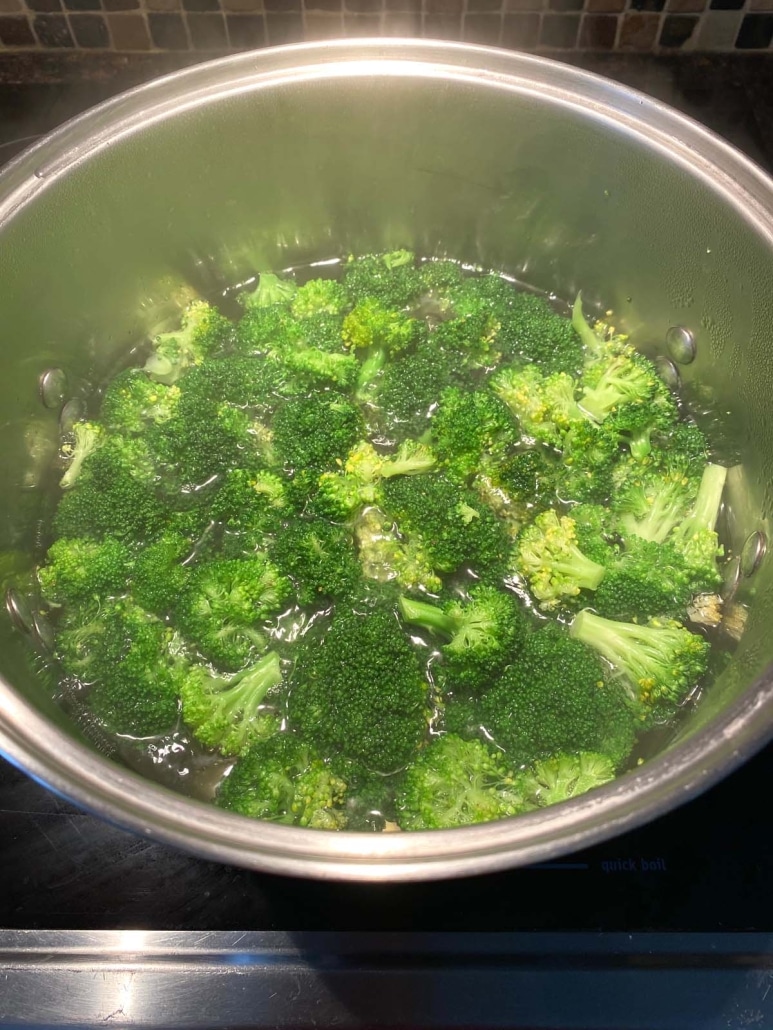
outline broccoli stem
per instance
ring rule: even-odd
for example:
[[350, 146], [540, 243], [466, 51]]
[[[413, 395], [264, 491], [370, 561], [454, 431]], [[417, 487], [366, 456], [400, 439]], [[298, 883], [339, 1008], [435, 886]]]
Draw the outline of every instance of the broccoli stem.
[[578, 292], [576, 299], [573, 305], [571, 323], [580, 338], [583, 344], [594, 356], [601, 352], [601, 341], [588, 323], [584, 316], [582, 304], [582, 293]]
[[356, 398], [364, 403], [369, 400], [373, 391], [375, 381], [385, 364], [386, 360], [386, 355], [383, 348], [377, 348], [364, 360], [361, 366], [356, 386]]
[[714, 531], [721, 503], [727, 476], [727, 467], [709, 463], [704, 470], [693, 510], [675, 532], [681, 537], [688, 538], [698, 531], [703, 530]]
[[645, 459], [651, 452], [652, 448], [651, 443], [651, 428], [647, 428], [633, 435], [629, 438], [628, 442], [632, 457], [636, 460], [640, 461]]
[[399, 603], [400, 612], [405, 620], [410, 623], [432, 631], [438, 632], [451, 637], [458, 631], [459, 627], [457, 620], [448, 615], [434, 605], [401, 596]]
[[282, 682], [281, 668], [278, 654], [272, 650], [237, 678], [230, 680], [223, 692], [225, 696], [222, 710], [224, 715], [237, 716], [242, 713], [245, 722], [254, 717], [268, 692], [272, 688]]

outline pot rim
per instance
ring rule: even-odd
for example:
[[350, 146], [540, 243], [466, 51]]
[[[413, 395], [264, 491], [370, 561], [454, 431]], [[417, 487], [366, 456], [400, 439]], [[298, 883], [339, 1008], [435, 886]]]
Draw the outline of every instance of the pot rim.
[[[773, 735], [773, 665], [730, 706], [687, 740], [591, 794], [529, 815], [453, 830], [379, 834], [316, 831], [253, 821], [169, 791], [97, 754], [48, 721], [0, 676], [0, 753], [44, 785], [91, 812], [122, 827], [208, 858], [274, 873], [363, 881], [409, 881], [463, 876], [529, 864], [595, 843], [648, 821], [707, 789], [760, 749]], [[272, 87], [306, 78], [373, 75], [451, 77], [524, 95], [529, 93], [581, 111], [584, 116], [613, 122], [618, 130], [637, 136], [709, 184], [773, 246], [773, 180], [731, 146], [689, 118], [644, 95], [599, 76], [543, 58], [469, 45], [428, 41], [377, 39], [300, 44], [238, 55], [190, 67], [121, 94], [65, 124], [11, 162], [0, 174], [0, 226], [77, 164], [118, 139], [184, 108], [212, 102], [225, 94]]]

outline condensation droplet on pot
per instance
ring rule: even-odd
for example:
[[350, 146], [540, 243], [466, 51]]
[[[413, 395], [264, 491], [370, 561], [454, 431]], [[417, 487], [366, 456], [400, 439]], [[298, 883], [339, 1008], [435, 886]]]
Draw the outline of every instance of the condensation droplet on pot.
[[654, 360], [659, 374], [664, 383], [671, 389], [675, 390], [679, 388], [681, 384], [679, 372], [673, 361], [669, 358], [661, 355]]
[[67, 392], [67, 375], [61, 368], [52, 368], [42, 373], [39, 380], [40, 397], [45, 408], [56, 409], [62, 405]]
[[672, 326], [667, 331], [665, 338], [666, 348], [670, 357], [679, 364], [690, 364], [696, 357], [696, 346], [694, 338], [691, 332], [683, 326]]
[[85, 406], [83, 401], [78, 398], [71, 398], [63, 407], [60, 417], [60, 427], [62, 434], [66, 434], [71, 431], [75, 423], [82, 419], [85, 412]]
[[6, 608], [12, 623], [17, 629], [24, 633], [30, 633], [33, 629], [33, 615], [26, 598], [14, 588], [9, 588], [6, 592], [5, 598]]
[[722, 578], [721, 596], [726, 599], [732, 596], [737, 589], [741, 578], [740, 559], [736, 558], [729, 562], [723, 571]]
[[53, 650], [54, 644], [54, 632], [47, 618], [39, 612], [34, 612], [32, 616], [32, 635], [33, 639], [38, 646], [45, 651], [49, 651]]
[[767, 543], [765, 534], [761, 531], [756, 531], [749, 535], [742, 548], [740, 559], [740, 570], [743, 577], [748, 578], [758, 569], [765, 555]]

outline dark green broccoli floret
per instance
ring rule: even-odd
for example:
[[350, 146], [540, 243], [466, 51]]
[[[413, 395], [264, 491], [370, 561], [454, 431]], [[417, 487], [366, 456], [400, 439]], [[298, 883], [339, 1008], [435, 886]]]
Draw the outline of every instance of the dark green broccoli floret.
[[618, 622], [603, 618], [586, 609], [576, 616], [570, 628], [572, 638], [593, 648], [611, 664], [614, 670], [626, 685], [642, 719], [649, 718], [657, 708], [668, 710], [683, 701], [706, 670], [709, 645], [705, 639], [689, 632], [675, 621], [654, 619], [645, 625]]
[[291, 583], [264, 555], [257, 554], [241, 559], [224, 559], [205, 562], [193, 568], [177, 607], [178, 622], [183, 633], [206, 657], [231, 669], [238, 669], [265, 648], [265, 636], [260, 629], [260, 623], [278, 611], [291, 593]]
[[269, 736], [279, 729], [279, 721], [275, 715], [261, 710], [267, 694], [282, 682], [282, 672], [278, 655], [271, 651], [245, 670], [229, 678], [218, 676], [203, 666], [193, 666], [181, 677], [180, 692], [183, 719], [192, 729], [195, 736], [207, 747], [216, 748], [224, 755], [243, 754], [252, 744]]
[[511, 659], [525, 638], [527, 626], [523, 611], [515, 597], [489, 586], [484, 585], [471, 588], [468, 600], [455, 599], [440, 607], [410, 598], [400, 597], [400, 611], [406, 621], [451, 639], [441, 647], [447, 663], [447, 681], [456, 689], [466, 686], [477, 687], [487, 685], [493, 675]]
[[494, 367], [499, 360], [500, 354], [496, 346], [496, 334], [497, 324], [486, 313], [476, 313], [452, 318], [443, 322], [434, 329], [430, 338], [433, 345], [444, 354], [445, 359], [455, 369], [473, 369]]
[[231, 555], [248, 554], [263, 546], [266, 535], [278, 531], [288, 511], [288, 502], [285, 479], [271, 472], [261, 471], [255, 472], [248, 469], [238, 468], [227, 472], [211, 504], [208, 515], [223, 526], [223, 549]]
[[609, 424], [609, 420], [599, 425], [586, 420], [573, 422], [563, 440], [562, 458], [557, 471], [556, 492], [560, 500], [566, 503], [573, 502], [603, 503], [607, 501], [613, 490], [613, 477], [620, 458], [620, 436]]
[[670, 541], [681, 556], [690, 574], [693, 592], [709, 591], [717, 587], [721, 581], [716, 559], [723, 554], [715, 528], [721, 504], [728, 469], [715, 464], [709, 464], [704, 469], [695, 501], [688, 515], [674, 529]]
[[628, 756], [634, 744], [636, 721], [630, 709], [625, 690], [615, 681], [606, 682], [602, 666], [593, 651], [574, 640], [558, 624], [548, 624], [527, 637], [517, 661], [508, 666], [500, 679], [481, 699], [481, 712], [484, 724], [497, 742], [507, 750], [510, 761], [514, 765], [565, 752], [594, 751], [608, 756], [616, 767]]
[[392, 361], [385, 367], [372, 398], [385, 413], [391, 428], [404, 435], [420, 435], [428, 428], [433, 408], [445, 387], [451, 383], [452, 372], [442, 352], [432, 344], [432, 337], [429, 343], [420, 346], [413, 352]]
[[256, 288], [251, 293], [243, 293], [240, 298], [245, 308], [248, 312], [253, 310], [288, 304], [292, 301], [298, 290], [297, 284], [291, 279], [281, 278], [275, 274], [267, 272], [260, 272]]
[[299, 288], [292, 299], [291, 309], [294, 316], [299, 319], [304, 319], [315, 315], [324, 314], [338, 315], [344, 313], [350, 306], [350, 301], [345, 288], [341, 283], [330, 279], [312, 279]]
[[105, 392], [100, 411], [102, 423], [110, 430], [127, 433], [142, 433], [147, 426], [164, 422], [174, 415], [179, 398], [179, 387], [167, 386], [153, 380], [142, 370], [131, 368], [124, 371], [112, 380]]
[[196, 408], [203, 404], [209, 413], [214, 405], [226, 403], [242, 408], [272, 409], [287, 390], [287, 372], [275, 362], [263, 358], [234, 355], [206, 361], [187, 370], [178, 383], [183, 398], [182, 415], [195, 414]]
[[273, 441], [278, 461], [291, 476], [298, 478], [305, 472], [314, 473], [314, 484], [321, 472], [333, 469], [344, 460], [351, 449], [363, 436], [362, 414], [355, 405], [336, 393], [322, 393], [287, 401], [276, 412], [273, 423]]
[[60, 501], [54, 520], [54, 531], [57, 536], [103, 538], [107, 536], [144, 541], [154, 538], [163, 528], [167, 513], [147, 480], [147, 469], [140, 468], [131, 460], [127, 460], [127, 442], [114, 436], [89, 457], [75, 487], [65, 493]]
[[549, 510], [537, 516], [534, 521], [521, 532], [515, 556], [515, 570], [527, 580], [531, 590], [543, 609], [552, 609], [567, 598], [576, 597], [582, 589], [595, 590], [602, 581], [605, 571], [604, 566], [594, 561], [581, 551], [577, 539], [576, 524], [572, 518], [558, 515], [555, 511]]
[[80, 611], [81, 622], [66, 622], [57, 637], [56, 649], [65, 671], [92, 684], [88, 696], [88, 706], [106, 727], [113, 732], [141, 737], [169, 732], [174, 727], [178, 714], [176, 663], [170, 653], [172, 632], [166, 625], [130, 602], [121, 601], [107, 607]]
[[135, 562], [132, 577], [132, 595], [141, 606], [159, 616], [166, 616], [175, 606], [187, 580], [188, 570], [181, 564], [190, 556], [192, 549], [190, 541], [179, 533], [167, 530], [158, 540], [151, 543], [140, 552]]
[[629, 621], [645, 620], [658, 616], [684, 618], [693, 593], [690, 576], [680, 555], [668, 542], [661, 544], [631, 536], [623, 553], [608, 565], [603, 580], [593, 596], [593, 609], [604, 617]]
[[282, 349], [288, 349], [302, 338], [301, 324], [292, 317], [287, 307], [282, 305], [261, 307], [249, 307], [237, 325], [234, 337], [234, 345], [240, 354], [252, 356]]
[[407, 308], [422, 291], [422, 281], [420, 272], [415, 267], [414, 255], [410, 251], [400, 250], [380, 255], [369, 255], [357, 258], [351, 258], [344, 266], [344, 277], [343, 284], [348, 294], [356, 303], [371, 298], [388, 307], [400, 309]]
[[351, 594], [360, 578], [361, 572], [350, 531], [321, 519], [293, 521], [277, 534], [270, 548], [272, 560], [293, 581], [298, 604], [311, 605], [328, 598], [341, 598]]
[[442, 582], [433, 569], [421, 538], [408, 538], [398, 533], [394, 524], [379, 508], [372, 506], [365, 509], [358, 517], [355, 523], [355, 532], [363, 577], [379, 582], [393, 582], [403, 589], [421, 593], [437, 593], [442, 588]]
[[620, 442], [628, 446], [634, 459], [641, 461], [648, 457], [652, 450], [652, 434], [667, 434], [674, 425], [678, 417], [678, 411], [675, 401], [665, 385], [658, 380], [650, 396], [638, 402], [623, 404], [605, 419], [603, 425], [618, 436]]
[[517, 777], [516, 785], [534, 806], [545, 807], [577, 797], [614, 779], [615, 767], [607, 755], [585, 751], [578, 754], [560, 754], [534, 763], [532, 767]]
[[526, 804], [516, 789], [514, 778], [501, 755], [478, 741], [466, 741], [450, 734], [434, 739], [420, 754], [407, 771], [396, 798], [397, 816], [400, 827], [405, 830], [427, 830], [459, 827], [493, 820], [537, 806]]
[[317, 829], [340, 830], [346, 827], [346, 815], [343, 806], [347, 785], [308, 746], [284, 731], [275, 735], [268, 740], [256, 743], [243, 755], [220, 785], [216, 803], [221, 807], [252, 818]]
[[438, 407], [432, 418], [432, 436], [434, 448], [440, 462], [452, 477], [465, 481], [477, 472], [484, 457], [490, 461], [507, 452], [519, 439], [520, 433], [506, 405], [490, 391], [466, 391], [456, 387], [449, 387], [440, 395]]
[[84, 464], [91, 455], [95, 453], [102, 443], [105, 435], [102, 426], [92, 422], [85, 421], [76, 423], [68, 437], [62, 444], [61, 453], [62, 458], [67, 461], [67, 468], [61, 479], [59, 484], [62, 489], [69, 489], [74, 486], [81, 474]]
[[428, 690], [417, 655], [399, 624], [394, 610], [382, 602], [369, 601], [352, 607], [348, 604], [337, 608], [327, 634], [321, 640], [304, 637], [296, 664], [289, 697], [289, 723], [316, 743], [325, 754], [339, 754], [373, 771], [388, 773], [401, 768], [412, 758], [426, 732], [429, 715], [427, 700]]
[[108, 536], [101, 542], [85, 539], [59, 539], [49, 548], [45, 563], [38, 571], [38, 579], [44, 600], [50, 604], [59, 605], [75, 605], [92, 600], [119, 594], [125, 591], [128, 574], [132, 563], [132, 553], [125, 543]]
[[505, 527], [472, 490], [457, 485], [438, 473], [421, 476], [398, 477], [385, 481], [381, 491], [384, 510], [395, 518], [400, 530], [420, 540], [428, 560], [438, 572], [451, 572], [464, 565], [471, 566], [479, 575], [494, 574], [503, 567], [510, 549]]
[[145, 362], [144, 369], [152, 378], [167, 385], [174, 385], [186, 368], [220, 351], [230, 340], [234, 325], [211, 305], [203, 301], [196, 301], [188, 307], [182, 318], [181, 328], [155, 337], [151, 354]]
[[450, 288], [461, 284], [464, 280], [464, 273], [461, 267], [457, 262], [446, 259], [432, 259], [422, 263], [419, 268], [419, 277], [423, 291], [428, 292], [438, 291], [445, 292]]

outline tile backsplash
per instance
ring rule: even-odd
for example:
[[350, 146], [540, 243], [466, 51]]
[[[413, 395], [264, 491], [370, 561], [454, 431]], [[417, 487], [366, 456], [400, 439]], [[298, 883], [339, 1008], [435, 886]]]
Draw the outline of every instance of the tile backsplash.
[[4, 52], [70, 50], [133, 53], [194, 51], [214, 55], [268, 45], [342, 37], [387, 36], [419, 36], [455, 40], [556, 54], [569, 51], [662, 53], [770, 50], [773, 37], [773, 0], [0, 0], [0, 55]]

